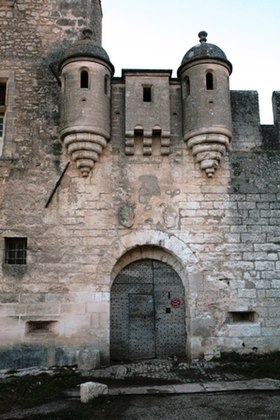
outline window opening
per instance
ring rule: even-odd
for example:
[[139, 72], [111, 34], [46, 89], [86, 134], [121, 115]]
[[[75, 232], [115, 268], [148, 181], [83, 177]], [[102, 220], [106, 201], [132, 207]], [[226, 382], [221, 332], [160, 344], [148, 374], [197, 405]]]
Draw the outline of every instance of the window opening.
[[104, 80], [104, 93], [105, 95], [109, 95], [109, 76], [107, 75], [105, 75]]
[[213, 74], [210, 72], [209, 71], [206, 75], [206, 89], [209, 90], [213, 90], [214, 88]]
[[2, 115], [0, 115], [0, 139], [4, 138], [3, 137], [4, 129], [4, 116]]
[[232, 311], [234, 312], [229, 312], [229, 322], [232, 323], [250, 323], [255, 322], [257, 317], [256, 312], [252, 311]]
[[0, 83], [0, 139], [2, 140], [4, 136], [4, 119], [6, 108], [6, 83]]
[[188, 76], [185, 78], [185, 86], [186, 96], [189, 96], [190, 94], [190, 80]]
[[50, 333], [54, 333], [54, 329], [57, 323], [57, 321], [41, 320], [39, 321], [28, 321], [27, 324], [27, 333], [30, 334]]
[[152, 88], [149, 86], [144, 86], [143, 89], [143, 101], [146, 102], [151, 102], [152, 100]]
[[0, 83], [0, 106], [6, 106], [6, 84], [2, 83]]
[[83, 88], [89, 88], [89, 75], [87, 70], [83, 70], [81, 71], [80, 80], [80, 87]]
[[18, 265], [22, 265], [26, 264], [27, 244], [27, 238], [5, 238], [5, 263], [7, 264]]

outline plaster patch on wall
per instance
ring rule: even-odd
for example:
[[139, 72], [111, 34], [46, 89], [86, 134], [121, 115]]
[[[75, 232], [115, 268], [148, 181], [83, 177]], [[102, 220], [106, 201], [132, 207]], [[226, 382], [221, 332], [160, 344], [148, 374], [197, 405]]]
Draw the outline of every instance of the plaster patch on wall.
[[143, 175], [139, 177], [139, 180], [142, 184], [139, 190], [139, 202], [142, 204], [148, 204], [150, 200], [153, 196], [159, 196], [161, 195], [161, 191], [159, 186], [157, 177], [153, 175]]
[[121, 225], [128, 228], [132, 227], [132, 226], [134, 223], [135, 215], [133, 205], [130, 203], [124, 203], [119, 207], [118, 212], [118, 220]]
[[162, 213], [163, 222], [167, 229], [168, 228], [172, 228], [176, 227], [177, 223], [178, 216], [177, 212], [172, 206], [161, 203], [160, 206]]

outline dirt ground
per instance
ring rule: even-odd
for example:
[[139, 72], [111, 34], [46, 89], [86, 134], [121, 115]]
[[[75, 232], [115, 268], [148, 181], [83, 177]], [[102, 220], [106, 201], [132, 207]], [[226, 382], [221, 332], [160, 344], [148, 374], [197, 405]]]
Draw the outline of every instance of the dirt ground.
[[280, 406], [280, 393], [262, 392], [249, 392], [244, 394], [236, 393], [168, 395], [138, 396], [125, 396], [101, 398], [84, 405], [76, 401], [59, 401], [42, 405], [39, 407], [23, 411], [18, 410], [17, 408], [8, 414], [0, 416], [2, 420], [16, 419], [39, 420], [98, 420], [174, 420], [237, 420], [235, 419], [258, 420], [264, 419], [271, 420], [279, 420]]
[[[73, 367], [63, 368], [53, 369], [52, 374], [41, 372], [36, 375], [17, 376], [17, 372], [10, 372], [0, 379], [0, 419], [39, 419], [66, 420], [115, 419], [144, 420], [153, 419], [216, 419], [220, 418], [233, 419], [237, 417], [249, 419], [280, 419], [280, 392], [248, 393], [236, 393], [181, 395], [127, 396], [111, 396], [101, 397], [87, 404], [83, 404], [78, 400], [70, 400], [66, 398], [64, 391], [78, 389], [80, 383], [95, 379], [91, 377], [85, 378]], [[109, 387], [164, 384], [203, 381], [204, 377], [217, 378], [225, 376], [236, 375], [242, 378], [267, 378], [280, 379], [280, 351], [274, 354], [263, 356], [250, 356], [226, 355], [220, 360], [214, 364], [204, 365], [203, 373], [200, 369], [190, 369], [180, 370], [178, 362], [173, 364], [172, 371], [177, 379], [168, 380], [165, 376], [156, 379], [148, 376], [143, 377], [135, 376], [122, 379], [110, 378], [98, 378], [98, 382], [108, 383]]]

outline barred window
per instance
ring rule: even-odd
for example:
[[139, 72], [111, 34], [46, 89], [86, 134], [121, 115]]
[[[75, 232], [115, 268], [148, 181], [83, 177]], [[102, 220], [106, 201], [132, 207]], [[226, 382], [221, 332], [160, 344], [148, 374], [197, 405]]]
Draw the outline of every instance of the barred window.
[[27, 244], [27, 238], [5, 238], [5, 262], [6, 264], [15, 265], [22, 265], [26, 264]]

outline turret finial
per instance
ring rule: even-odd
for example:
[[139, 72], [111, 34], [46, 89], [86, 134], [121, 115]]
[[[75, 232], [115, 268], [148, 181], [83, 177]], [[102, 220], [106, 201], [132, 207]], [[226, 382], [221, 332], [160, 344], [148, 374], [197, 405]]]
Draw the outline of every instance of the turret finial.
[[200, 31], [198, 35], [200, 39], [200, 43], [206, 43], [207, 41], [207, 37], [208, 35], [206, 31]]

